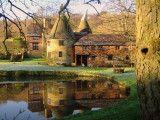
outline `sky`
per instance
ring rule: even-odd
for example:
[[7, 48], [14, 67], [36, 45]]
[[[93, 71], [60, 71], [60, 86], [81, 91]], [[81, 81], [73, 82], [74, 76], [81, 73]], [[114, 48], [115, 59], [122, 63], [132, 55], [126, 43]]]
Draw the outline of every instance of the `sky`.
[[[60, 9], [61, 4], [65, 4], [66, 2], [66, 0], [17, 0], [12, 0], [14, 1], [13, 4], [14, 4], [20, 8], [22, 8], [24, 11], [32, 13], [41, 14], [42, 16], [42, 12], [44, 16], [52, 15], [56, 13], [58, 13], [59, 7]], [[88, 14], [97, 14], [96, 10], [94, 8], [87, 4], [85, 4], [83, 3], [90, 0], [71, 0], [69, 6], [68, 4], [68, 9], [70, 13], [75, 14], [82, 14], [87, 10], [88, 10]], [[95, 2], [90, 3], [95, 6], [95, 7], [99, 13], [103, 10], [105, 10], [111, 12], [112, 12], [113, 3], [109, 2], [109, 0], [101, 0], [101, 4], [97, 4], [97, 1]], [[22, 19], [24, 19], [27, 17], [22, 12], [18, 10], [13, 8], [14, 12]], [[5, 11], [11, 15], [12, 16], [14, 16], [12, 12], [10, 10], [10, 5], [8, 4], [6, 4], [7, 8], [6, 6]], [[2, 2], [7, 3], [6, 0], [2, 0]], [[127, 3], [129, 3], [129, 1], [134, 1], [132, 0], [127, 0]], [[0, 6], [0, 13], [2, 8]], [[27, 4], [26, 5], [25, 7], [23, 3]]]
[[[31, 0], [36, 2], [30, 2], [30, 0], [20, 0], [23, 2], [16, 1], [16, 0], [12, 3], [14, 4], [20, 8], [27, 12], [34, 13], [38, 13], [39, 15], [42, 11], [42, 6], [44, 10], [43, 15], [52, 15], [56, 13], [59, 9], [61, 5], [61, 4], [65, 4], [66, 0]], [[88, 14], [97, 14], [96, 10], [94, 8], [89, 5], [85, 4], [84, 3], [85, 0], [71, 0], [71, 1], [68, 7], [69, 12], [73, 14], [82, 14], [87, 10], [88, 10]], [[92, 5], [94, 5], [98, 11], [100, 13], [105, 6], [106, 5], [104, 1], [107, 1], [105, 0], [101, 0], [102, 2], [102, 4], [92, 3]], [[10, 14], [13, 18], [15, 18], [13, 14], [10, 10], [10, 6], [11, 5], [7, 4], [6, 0], [2, 0], [6, 6], [5, 9], [6, 13]], [[14, 8], [13, 7], [13, 11], [17, 14], [19, 18], [23, 19], [27, 18], [25, 17], [27, 16], [20, 11]], [[22, 3], [25, 3], [26, 5], [25, 7]], [[2, 11], [1, 7], [0, 9], [0, 13]]]

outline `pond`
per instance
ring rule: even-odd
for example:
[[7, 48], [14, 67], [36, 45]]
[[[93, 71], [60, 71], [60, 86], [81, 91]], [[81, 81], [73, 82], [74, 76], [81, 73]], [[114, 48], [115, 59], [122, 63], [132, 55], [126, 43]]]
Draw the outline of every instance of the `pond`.
[[29, 120], [45, 120], [51, 118], [55, 118], [62, 117], [74, 114], [81, 113], [87, 110], [96, 110], [122, 100], [126, 98], [129, 94], [129, 90], [125, 86], [125, 85], [116, 81], [112, 80], [105, 80], [93, 78], [91, 79], [82, 77], [74, 78], [46, 78], [40, 77], [42, 78], [20, 78], [16, 79], [4, 78], [0, 80], [0, 119], [7, 120], [27, 120], [29, 117]]

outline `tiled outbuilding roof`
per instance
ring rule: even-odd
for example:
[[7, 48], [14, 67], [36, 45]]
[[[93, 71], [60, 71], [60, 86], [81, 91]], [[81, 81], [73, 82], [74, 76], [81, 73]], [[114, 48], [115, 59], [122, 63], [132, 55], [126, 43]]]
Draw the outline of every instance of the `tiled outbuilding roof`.
[[125, 45], [129, 42], [129, 38], [128, 40], [125, 36], [120, 35], [106, 34], [89, 34], [79, 39], [74, 45], [104, 45], [102, 46], [106, 45], [110, 46], [115, 45]]

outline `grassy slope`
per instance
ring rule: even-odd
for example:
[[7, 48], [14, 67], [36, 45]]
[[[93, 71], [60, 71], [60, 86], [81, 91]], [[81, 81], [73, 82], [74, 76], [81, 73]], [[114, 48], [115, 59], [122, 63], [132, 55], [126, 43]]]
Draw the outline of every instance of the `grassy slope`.
[[97, 73], [106, 74], [114, 77], [114, 78], [124, 82], [128, 85], [126, 86], [130, 86], [131, 90], [131, 94], [127, 99], [113, 105], [109, 106], [97, 111], [87, 111], [81, 114], [71, 115], [73, 116], [69, 116], [62, 118], [58, 118], [54, 120], [138, 120], [141, 118], [139, 105], [137, 96], [136, 81], [134, 71], [129, 68], [125, 68], [125, 72], [126, 71], [124, 74], [116, 74], [112, 73], [113, 68], [96, 68], [98, 69], [91, 68], [93, 69], [87, 68], [83, 68], [82, 72]]

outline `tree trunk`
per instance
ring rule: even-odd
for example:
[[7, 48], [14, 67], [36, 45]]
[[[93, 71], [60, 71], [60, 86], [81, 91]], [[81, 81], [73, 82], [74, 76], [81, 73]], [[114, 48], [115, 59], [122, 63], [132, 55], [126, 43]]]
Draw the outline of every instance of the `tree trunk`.
[[137, 53], [136, 70], [138, 89], [138, 91], [139, 99], [142, 111], [142, 116], [144, 120], [160, 120], [160, 1], [158, 0], [137, 0], [136, 5], [137, 3], [137, 15], [136, 19], [137, 27]]

